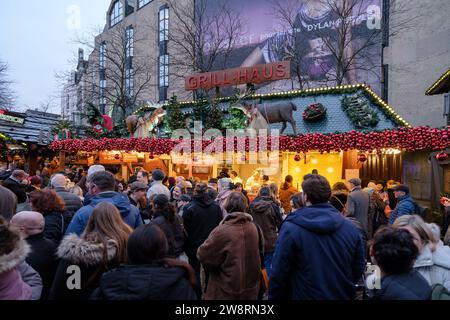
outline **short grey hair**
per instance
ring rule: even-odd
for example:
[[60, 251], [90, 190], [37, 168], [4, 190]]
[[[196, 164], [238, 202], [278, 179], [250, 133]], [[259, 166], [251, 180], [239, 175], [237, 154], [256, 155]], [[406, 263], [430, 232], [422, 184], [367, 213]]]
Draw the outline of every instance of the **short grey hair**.
[[56, 174], [52, 177], [51, 182], [51, 186], [55, 188], [58, 187], [66, 187], [66, 181], [67, 183], [65, 176], [62, 174]]
[[102, 165], [91, 165], [93, 166], [89, 167], [87, 177], [89, 177], [93, 175], [94, 173], [99, 172], [106, 171], [105, 167]]
[[28, 175], [25, 171], [21, 170], [16, 169], [18, 170], [14, 170], [11, 175], [14, 178], [27, 177]]
[[228, 190], [229, 190], [232, 183], [232, 180], [229, 178], [223, 178], [218, 181], [218, 182], [221, 187], [222, 188]]
[[361, 179], [357, 178], [353, 178], [349, 180], [349, 184], [350, 183], [355, 186], [361, 186], [362, 182]]

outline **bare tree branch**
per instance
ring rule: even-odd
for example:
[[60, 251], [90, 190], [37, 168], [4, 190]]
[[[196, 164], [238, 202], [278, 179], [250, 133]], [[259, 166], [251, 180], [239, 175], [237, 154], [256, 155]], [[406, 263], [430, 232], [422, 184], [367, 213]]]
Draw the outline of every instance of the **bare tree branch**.
[[12, 88], [10, 87], [13, 85], [13, 81], [9, 79], [8, 72], [8, 65], [0, 60], [0, 108], [6, 109], [9, 110], [12, 106], [16, 97], [14, 92]]

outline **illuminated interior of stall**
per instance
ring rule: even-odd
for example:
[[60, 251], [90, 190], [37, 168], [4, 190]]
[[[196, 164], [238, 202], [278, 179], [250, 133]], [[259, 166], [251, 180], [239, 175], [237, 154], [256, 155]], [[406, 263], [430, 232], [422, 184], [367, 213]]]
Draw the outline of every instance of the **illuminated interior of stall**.
[[318, 174], [322, 175], [327, 178], [331, 185], [337, 182], [343, 181], [342, 179], [343, 157], [343, 153], [334, 152], [330, 153], [321, 154], [318, 152], [309, 152], [306, 156], [306, 161], [304, 153], [301, 155], [301, 159], [297, 161], [295, 153], [288, 153], [285, 157], [287, 156], [287, 160], [288, 168], [287, 173], [293, 177], [293, 184], [299, 191], [301, 188], [301, 184], [305, 175], [310, 174], [315, 170], [317, 170]]

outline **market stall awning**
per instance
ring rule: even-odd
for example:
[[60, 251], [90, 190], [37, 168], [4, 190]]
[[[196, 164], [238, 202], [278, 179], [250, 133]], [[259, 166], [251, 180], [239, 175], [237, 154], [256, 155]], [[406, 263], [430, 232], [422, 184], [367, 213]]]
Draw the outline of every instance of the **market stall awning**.
[[426, 94], [427, 95], [435, 95], [442, 94], [450, 92], [450, 67], [444, 74], [440, 76], [438, 80], [429, 88], [427, 89]]
[[6, 134], [16, 141], [29, 142], [36, 143], [42, 145], [47, 145], [53, 141], [53, 137], [51, 131], [60, 117], [59, 115], [32, 110], [28, 110], [24, 113], [6, 112], [3, 113], [3, 117], [0, 117], [0, 132]]

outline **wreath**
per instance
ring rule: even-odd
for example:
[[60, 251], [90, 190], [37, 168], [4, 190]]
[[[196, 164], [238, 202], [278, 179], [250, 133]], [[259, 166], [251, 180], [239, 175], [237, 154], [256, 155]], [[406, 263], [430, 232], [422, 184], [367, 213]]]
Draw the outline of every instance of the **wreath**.
[[326, 116], [327, 108], [325, 107], [320, 103], [316, 103], [307, 107], [303, 113], [303, 117], [304, 121], [310, 121], [308, 122], [318, 121], [322, 119]]

